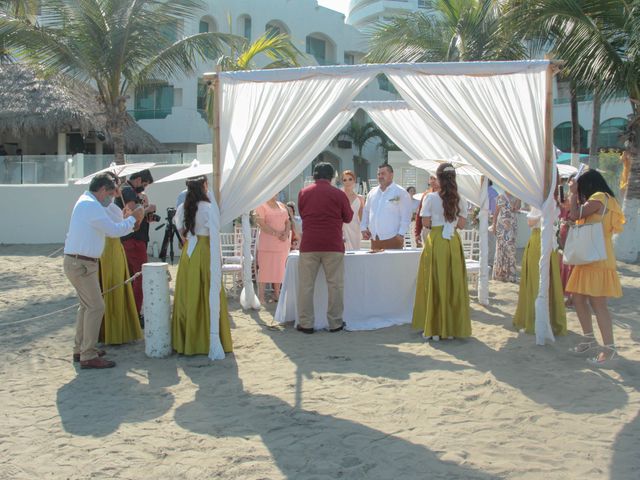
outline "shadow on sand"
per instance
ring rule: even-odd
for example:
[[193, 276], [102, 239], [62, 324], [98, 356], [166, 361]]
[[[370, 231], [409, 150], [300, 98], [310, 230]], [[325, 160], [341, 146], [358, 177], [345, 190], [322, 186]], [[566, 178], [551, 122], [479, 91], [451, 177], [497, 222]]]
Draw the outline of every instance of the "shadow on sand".
[[[498, 478], [490, 474], [441, 460], [432, 451], [388, 433], [382, 432], [351, 421], [295, 407], [274, 396], [250, 393], [244, 390], [234, 357], [203, 367], [185, 366], [184, 371], [198, 387], [194, 401], [181, 406], [176, 410], [175, 419], [180, 426], [192, 432], [218, 437], [259, 435], [285, 479], [371, 479], [376, 478], [429, 479], [489, 479]], [[233, 461], [253, 461], [239, 452]]]

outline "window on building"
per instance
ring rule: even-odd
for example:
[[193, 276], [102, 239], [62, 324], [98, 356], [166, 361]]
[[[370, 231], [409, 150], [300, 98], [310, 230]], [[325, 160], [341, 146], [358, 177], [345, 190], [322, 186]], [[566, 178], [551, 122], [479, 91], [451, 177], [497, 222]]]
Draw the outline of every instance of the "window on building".
[[243, 36], [249, 41], [251, 41], [252, 27], [252, 21], [250, 17], [246, 16], [243, 20]]
[[624, 148], [624, 142], [620, 137], [626, 129], [628, 124], [627, 120], [623, 118], [611, 118], [601, 123], [598, 138], [598, 148], [613, 148], [620, 149]]
[[352, 54], [344, 52], [344, 64], [349, 65], [354, 65], [355, 63], [355, 56]]
[[[562, 151], [565, 152], [570, 152], [572, 143], [571, 140], [571, 135], [572, 129], [571, 122], [563, 122], [554, 128], [554, 145]], [[584, 153], [587, 149], [587, 131], [580, 127], [580, 151]]]
[[418, 0], [418, 7], [421, 8], [428, 8], [428, 1], [426, 0]]
[[173, 86], [158, 84], [148, 84], [142, 86], [135, 92], [134, 111], [134, 116], [136, 120], [147, 119], [159, 119], [166, 118], [171, 112], [174, 102], [174, 91]]
[[206, 33], [210, 32], [210, 27], [209, 22], [208, 22], [204, 20], [200, 20], [199, 25], [199, 33]]
[[199, 79], [197, 83], [197, 109], [201, 116], [206, 119], [207, 88], [208, 88], [206, 81], [203, 79]]
[[267, 23], [265, 27], [265, 33], [266, 31], [268, 37], [271, 38], [283, 33], [281, 28], [277, 25], [271, 23]]
[[379, 89], [385, 91], [396, 94], [398, 93], [397, 91], [386, 75], [382, 74], [378, 74], [377, 77]]
[[324, 40], [310, 36], [306, 36], [306, 53], [312, 55], [316, 60], [319, 65], [327, 65], [327, 52], [326, 43]]

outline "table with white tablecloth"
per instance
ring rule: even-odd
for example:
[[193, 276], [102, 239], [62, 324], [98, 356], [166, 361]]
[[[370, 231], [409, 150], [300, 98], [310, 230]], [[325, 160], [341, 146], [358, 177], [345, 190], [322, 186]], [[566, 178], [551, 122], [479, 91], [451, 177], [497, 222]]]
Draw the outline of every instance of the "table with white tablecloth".
[[[364, 251], [346, 252], [344, 262], [344, 308], [343, 319], [348, 330], [369, 330], [407, 323], [411, 322], [416, 285], [416, 281], [421, 251], [416, 248], [406, 250], [391, 250], [375, 253]], [[285, 275], [274, 319], [280, 323], [297, 321], [297, 294], [299, 253], [295, 252], [290, 254], [287, 260]], [[327, 313], [328, 292], [324, 272], [321, 266], [315, 285], [314, 300], [315, 330], [328, 328]]]

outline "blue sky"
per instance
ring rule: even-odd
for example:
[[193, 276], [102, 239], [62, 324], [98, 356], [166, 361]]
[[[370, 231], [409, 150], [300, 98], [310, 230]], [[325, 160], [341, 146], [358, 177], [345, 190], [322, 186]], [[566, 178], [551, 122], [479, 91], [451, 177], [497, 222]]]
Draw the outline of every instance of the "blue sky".
[[318, 0], [318, 5], [325, 7], [338, 11], [346, 15], [349, 3], [349, 0]]

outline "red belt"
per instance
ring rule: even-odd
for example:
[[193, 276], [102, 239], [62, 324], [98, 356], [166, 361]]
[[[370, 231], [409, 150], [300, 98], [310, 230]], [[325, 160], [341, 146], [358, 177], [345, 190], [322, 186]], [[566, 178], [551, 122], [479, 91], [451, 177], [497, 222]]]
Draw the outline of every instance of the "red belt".
[[82, 260], [94, 262], [98, 262], [98, 259], [96, 258], [85, 256], [77, 254], [65, 254], [66, 256]]

